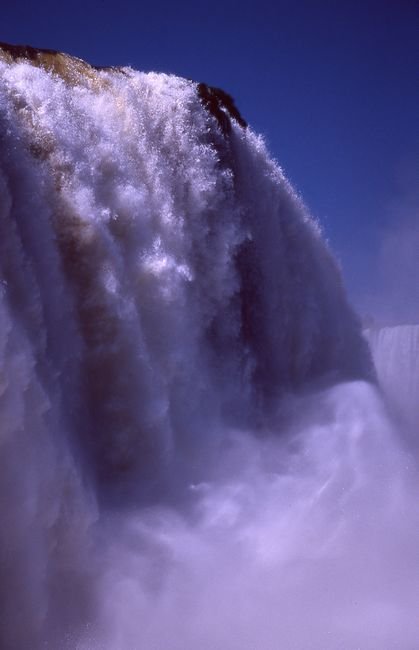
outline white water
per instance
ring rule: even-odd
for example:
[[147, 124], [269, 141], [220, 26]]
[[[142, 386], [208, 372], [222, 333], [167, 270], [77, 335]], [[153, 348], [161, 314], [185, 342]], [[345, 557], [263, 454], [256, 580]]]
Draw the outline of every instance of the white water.
[[419, 636], [419, 541], [416, 464], [405, 452], [375, 388], [367, 383], [371, 364], [357, 322], [347, 304], [337, 269], [319, 232], [257, 136], [233, 123], [231, 136], [225, 136], [200, 103], [193, 83], [164, 75], [103, 71], [81, 78], [74, 87], [28, 63], [0, 64], [0, 166], [1, 373], [0, 548], [1, 646], [8, 649], [158, 650], [292, 650], [382, 649], [415, 650]]

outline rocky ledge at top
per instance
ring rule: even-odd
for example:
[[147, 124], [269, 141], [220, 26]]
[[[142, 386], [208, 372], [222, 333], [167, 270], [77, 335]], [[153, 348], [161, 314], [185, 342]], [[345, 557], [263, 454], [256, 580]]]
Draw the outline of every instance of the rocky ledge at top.
[[[94, 66], [78, 58], [52, 49], [36, 48], [26, 45], [16, 45], [0, 42], [0, 60], [8, 62], [23, 60], [29, 61], [34, 65], [41, 67], [54, 74], [58, 75], [71, 85], [76, 85], [83, 79], [93, 82], [95, 81], [95, 72], [102, 70], [112, 70], [124, 74], [124, 67], [104, 66]], [[225, 137], [231, 133], [231, 121], [232, 117], [242, 128], [247, 128], [247, 123], [243, 118], [235, 105], [233, 98], [223, 90], [200, 82], [197, 86], [197, 94], [202, 104], [216, 119]]]

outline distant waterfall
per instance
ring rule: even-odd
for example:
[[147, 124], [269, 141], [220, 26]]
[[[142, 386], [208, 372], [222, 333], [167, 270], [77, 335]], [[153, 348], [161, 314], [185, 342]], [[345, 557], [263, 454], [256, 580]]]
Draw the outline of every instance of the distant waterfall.
[[400, 325], [391, 327], [385, 327], [366, 330], [366, 336], [370, 345], [379, 380], [383, 389], [400, 416], [406, 418], [419, 435], [419, 325]]
[[357, 319], [347, 302], [339, 271], [317, 225], [266, 150], [263, 140], [250, 130], [225, 92], [173, 76], [122, 69], [99, 69], [57, 52], [4, 45], [0, 47], [0, 519], [0, 646], [6, 650], [251, 650], [364, 648], [408, 650], [418, 643], [416, 569], [401, 574], [398, 556], [411, 568], [418, 548], [416, 502], [405, 482], [406, 462], [374, 385], [371, 358]]

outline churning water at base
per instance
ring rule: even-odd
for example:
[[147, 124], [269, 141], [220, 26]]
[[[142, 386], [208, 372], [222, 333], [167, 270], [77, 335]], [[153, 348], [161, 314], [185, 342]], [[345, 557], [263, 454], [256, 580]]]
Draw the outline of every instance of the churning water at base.
[[419, 636], [419, 525], [417, 464], [374, 384], [368, 349], [345, 297], [339, 274], [319, 231], [256, 135], [246, 128], [223, 94], [174, 77], [123, 70], [97, 70], [65, 55], [4, 47], [0, 52], [0, 290], [0, 441], [0, 552], [0, 646], [8, 650], [279, 650], [415, 650]]

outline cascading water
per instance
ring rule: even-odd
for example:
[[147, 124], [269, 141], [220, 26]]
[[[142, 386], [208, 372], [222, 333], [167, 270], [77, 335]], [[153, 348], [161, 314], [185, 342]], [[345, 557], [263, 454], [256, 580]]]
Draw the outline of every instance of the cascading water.
[[418, 636], [419, 560], [415, 464], [400, 445], [374, 385], [368, 349], [342, 289], [340, 275], [318, 229], [257, 136], [248, 129], [226, 93], [171, 76], [139, 73], [129, 69], [96, 69], [63, 54], [3, 45], [0, 51], [0, 123], [1, 421], [0, 489], [2, 528], [0, 535], [1, 647], [6, 649], [155, 650], [338, 649], [345, 648], [414, 650]]
[[403, 420], [412, 431], [413, 438], [412, 442], [416, 441], [419, 430], [419, 325], [400, 325], [388, 327], [374, 328], [366, 330], [365, 334], [370, 346], [380, 383], [390, 403], [393, 407], [397, 416]]

